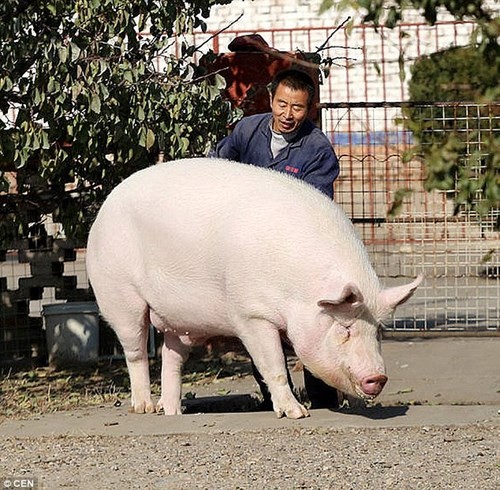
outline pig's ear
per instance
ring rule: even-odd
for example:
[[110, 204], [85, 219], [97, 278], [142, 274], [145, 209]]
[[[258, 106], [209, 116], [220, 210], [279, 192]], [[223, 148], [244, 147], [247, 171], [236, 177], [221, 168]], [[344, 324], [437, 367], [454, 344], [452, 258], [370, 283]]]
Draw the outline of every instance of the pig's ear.
[[424, 276], [421, 273], [413, 282], [405, 285], [385, 289], [380, 292], [378, 298], [379, 316], [383, 317], [388, 315], [394, 311], [396, 307], [407, 301], [413, 294], [422, 281]]
[[338, 314], [350, 316], [355, 315], [360, 308], [364, 306], [364, 299], [362, 293], [356, 285], [352, 283], [348, 283], [337, 293], [330, 293], [327, 298], [322, 299], [317, 302], [317, 305], [323, 308], [334, 309]]

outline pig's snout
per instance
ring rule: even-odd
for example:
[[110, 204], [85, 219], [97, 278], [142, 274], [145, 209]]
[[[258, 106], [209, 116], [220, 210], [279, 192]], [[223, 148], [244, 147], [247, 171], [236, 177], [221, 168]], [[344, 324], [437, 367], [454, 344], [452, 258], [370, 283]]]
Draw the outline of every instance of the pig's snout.
[[366, 377], [361, 381], [361, 388], [364, 394], [371, 397], [375, 397], [380, 394], [386, 383], [388, 379], [386, 375], [378, 374]]

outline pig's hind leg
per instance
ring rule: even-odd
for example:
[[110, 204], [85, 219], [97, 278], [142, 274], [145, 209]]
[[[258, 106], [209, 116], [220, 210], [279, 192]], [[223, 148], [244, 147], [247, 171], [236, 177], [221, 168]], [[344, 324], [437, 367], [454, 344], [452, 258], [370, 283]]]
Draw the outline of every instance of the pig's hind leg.
[[182, 368], [188, 357], [191, 349], [192, 341], [186, 336], [180, 337], [172, 332], [166, 331], [164, 335], [164, 342], [162, 348], [161, 392], [161, 397], [157, 405], [157, 411], [163, 410], [166, 415], [174, 415], [182, 413], [181, 402], [182, 374]]
[[[131, 387], [131, 412], [138, 413], [154, 413], [155, 409], [151, 397], [148, 352], [147, 348], [149, 328], [149, 308], [142, 298], [128, 291], [129, 294], [121, 294], [115, 298], [111, 292], [107, 296], [107, 300], [101, 309], [103, 315], [113, 328], [123, 348], [129, 374]], [[110, 309], [110, 304], [114, 305]]]
[[275, 326], [265, 321], [255, 319], [250, 321], [251, 325], [247, 324], [245, 330], [246, 334], [240, 335], [240, 337], [257, 368], [261, 374], [270, 391], [274, 410], [279, 418], [284, 416], [295, 419], [300, 418], [307, 417], [309, 414], [306, 408], [298, 402], [293, 394], [288, 379], [286, 364], [286, 360], [284, 355], [279, 332]]

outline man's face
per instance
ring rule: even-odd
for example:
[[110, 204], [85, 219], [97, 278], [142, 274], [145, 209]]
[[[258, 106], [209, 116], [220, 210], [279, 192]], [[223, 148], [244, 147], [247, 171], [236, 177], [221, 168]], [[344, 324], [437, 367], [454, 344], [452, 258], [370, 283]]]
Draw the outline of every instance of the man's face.
[[273, 130], [279, 133], [291, 133], [297, 130], [307, 117], [309, 111], [308, 102], [308, 95], [307, 91], [295, 90], [280, 83], [277, 88], [273, 99], [271, 94], [271, 108], [273, 116], [273, 121], [272, 126]]

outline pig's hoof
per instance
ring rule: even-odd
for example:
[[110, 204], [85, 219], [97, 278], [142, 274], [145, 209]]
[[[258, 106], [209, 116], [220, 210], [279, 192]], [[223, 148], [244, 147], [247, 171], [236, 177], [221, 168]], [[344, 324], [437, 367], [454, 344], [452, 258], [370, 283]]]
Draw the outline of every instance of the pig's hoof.
[[277, 411], [277, 418], [281, 418], [285, 415], [287, 418], [296, 419], [307, 417], [309, 417], [309, 413], [307, 409], [303, 406], [299, 404], [296, 405], [298, 406], [290, 407], [287, 409], [281, 409]]
[[159, 412], [163, 411], [165, 415], [181, 415], [182, 413], [182, 408], [180, 404], [181, 403], [174, 404], [176, 405], [172, 405], [165, 403], [164, 403], [160, 400], [159, 400], [156, 407], [158, 412]]
[[150, 400], [149, 402], [145, 402], [135, 403], [130, 407], [129, 412], [132, 413], [140, 414], [149, 413], [155, 413], [155, 408], [152, 402]]

